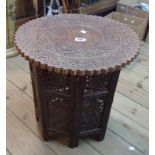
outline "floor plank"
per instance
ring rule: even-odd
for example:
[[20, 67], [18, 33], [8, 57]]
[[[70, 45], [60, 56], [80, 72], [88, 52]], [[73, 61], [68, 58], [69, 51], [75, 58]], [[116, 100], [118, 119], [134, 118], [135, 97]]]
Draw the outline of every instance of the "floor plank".
[[125, 80], [131, 84], [132, 84], [138, 88], [140, 88], [148, 93], [149, 91], [149, 84], [148, 86], [149, 82], [149, 76], [147, 75], [142, 76], [132, 71], [127, 69], [123, 69], [120, 74], [120, 79], [121, 79]]
[[139, 63], [140, 63], [145, 66], [148, 67], [149, 66], [149, 62], [148, 57], [145, 56], [141, 54], [139, 54], [135, 60], [134, 61], [134, 62]]
[[31, 83], [30, 75], [26, 72], [14, 64], [9, 61], [9, 58], [7, 61], [6, 67], [7, 71], [6, 76], [8, 80], [13, 82], [24, 91], [30, 96], [33, 97], [33, 95]]
[[29, 129], [25, 127], [25, 125], [14, 116], [11, 112], [7, 110], [7, 123], [6, 128], [7, 126], [7, 146], [11, 153], [17, 155], [52, 155], [56, 155], [53, 151], [44, 145]]
[[128, 69], [140, 75], [141, 76], [147, 76], [149, 72], [148, 66], [145, 66], [140, 63], [132, 62], [131, 64], [127, 66]]
[[139, 125], [135, 123], [131, 120], [126, 117], [125, 117], [120, 113], [116, 111], [112, 108], [110, 117], [108, 125], [108, 128], [113, 131], [121, 137], [130, 143], [138, 148], [143, 152], [148, 152], [149, 148], [148, 143], [149, 143], [148, 138], [149, 137], [148, 132], [145, 128], [143, 128]]
[[143, 55], [148, 58], [149, 56], [149, 44], [145, 42], [141, 41], [140, 48], [140, 54]]
[[107, 130], [106, 135], [104, 141], [98, 142], [95, 141], [91, 139], [87, 139], [86, 141], [91, 145], [97, 149], [98, 151], [102, 152], [106, 152], [106, 155], [132, 155], [130, 154], [135, 155], [141, 155], [145, 154], [141, 152], [135, 148], [135, 150], [130, 152], [129, 147], [133, 145], [126, 142], [119, 137], [115, 134], [109, 130]]
[[149, 118], [148, 113], [149, 113], [148, 109], [145, 109], [147, 108], [140, 106], [142, 105], [137, 104], [132, 100], [131, 100], [128, 98], [117, 92], [116, 91], [114, 99], [113, 108], [114, 108], [121, 113], [122, 113], [126, 116], [130, 118], [132, 120], [136, 122], [140, 125], [146, 128], [147, 130], [149, 126]]
[[30, 73], [29, 66], [28, 60], [27, 62], [23, 57], [22, 58], [19, 54], [18, 56], [8, 59], [7, 60], [17, 65], [25, 71], [29, 73]]
[[147, 92], [140, 88], [136, 86], [131, 84], [125, 80], [121, 79], [119, 79], [119, 82], [118, 82], [116, 90], [125, 96], [126, 96], [131, 99], [138, 103], [144, 107], [148, 109], [149, 107], [149, 99], [148, 92]]

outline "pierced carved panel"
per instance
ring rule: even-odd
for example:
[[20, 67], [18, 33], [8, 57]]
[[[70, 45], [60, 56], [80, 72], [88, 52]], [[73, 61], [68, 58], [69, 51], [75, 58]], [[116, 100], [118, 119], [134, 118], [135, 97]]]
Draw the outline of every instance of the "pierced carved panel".
[[108, 91], [108, 90], [107, 88], [109, 79], [108, 76], [102, 75], [98, 76], [85, 76], [84, 89], [84, 94], [87, 94], [97, 92], [104, 91]]
[[47, 124], [48, 128], [56, 132], [58, 132], [67, 133], [68, 131], [69, 112], [69, 108], [70, 100], [64, 98], [56, 95], [46, 97], [47, 111], [47, 117], [48, 121], [47, 121], [48, 123]]
[[70, 94], [69, 81], [69, 77], [64, 75], [58, 74], [52, 72], [46, 71], [43, 72], [44, 76], [43, 74], [44, 78], [44, 83], [47, 89], [50, 88], [52, 88], [54, 91], [67, 94]]
[[82, 104], [82, 108], [81, 123], [81, 131], [90, 130], [96, 128], [100, 128], [101, 121], [102, 117], [102, 113], [104, 109], [105, 103], [105, 97], [103, 94], [102, 96], [88, 97], [85, 98]]

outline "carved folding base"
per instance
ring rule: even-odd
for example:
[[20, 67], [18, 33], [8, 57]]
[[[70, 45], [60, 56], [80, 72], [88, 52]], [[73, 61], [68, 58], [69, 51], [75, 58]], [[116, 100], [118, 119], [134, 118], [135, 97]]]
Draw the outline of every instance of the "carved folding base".
[[30, 64], [31, 75], [33, 88], [36, 117], [42, 133], [44, 140], [51, 140], [51, 139], [63, 136], [69, 136], [69, 146], [74, 147], [78, 146], [79, 138], [85, 136], [89, 136], [93, 138], [98, 141], [103, 140], [105, 133], [110, 112], [111, 107], [113, 100], [114, 94], [120, 71], [116, 71], [105, 75], [81, 76], [72, 76], [53, 73], [46, 70], [42, 70], [32, 64]]

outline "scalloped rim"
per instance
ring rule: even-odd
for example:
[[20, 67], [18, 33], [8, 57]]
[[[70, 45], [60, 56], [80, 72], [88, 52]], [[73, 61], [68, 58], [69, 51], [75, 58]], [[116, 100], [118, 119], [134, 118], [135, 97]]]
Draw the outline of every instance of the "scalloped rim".
[[[58, 68], [53, 66], [49, 66], [46, 64], [42, 64], [41, 62], [37, 61], [36, 61], [32, 58], [31, 58], [23, 52], [22, 51], [18, 46], [16, 40], [17, 31], [19, 30], [21, 26], [27, 24], [33, 20], [31, 20], [27, 22], [26, 23], [21, 25], [17, 30], [14, 36], [15, 44], [16, 48], [21, 55], [23, 57], [31, 63], [32, 63], [37, 67], [41, 68], [42, 69], [46, 69], [51, 72], [54, 72], [60, 74], [76, 76], [93, 75], [108, 74], [106, 73], [112, 72], [116, 70], [120, 70], [126, 66], [127, 65], [128, 65], [138, 56], [140, 48], [140, 40], [137, 40], [139, 45], [137, 46], [139, 46], [137, 50], [133, 56], [129, 59], [119, 65], [116, 65], [112, 67], [106, 68], [108, 69], [90, 70], [74, 70], [70, 69]], [[137, 35], [136, 32], [135, 32], [130, 28], [125, 25], [126, 24], [120, 23], [124, 25], [134, 33]], [[42, 18], [46, 18], [44, 17], [39, 17], [41, 18], [33, 19], [34, 20], [40, 19]], [[103, 18], [103, 17], [95, 16], [99, 18]], [[64, 14], [67, 15], [74, 15], [72, 14]], [[116, 21], [114, 22], [121, 23], [117, 21]], [[107, 18], [110, 20], [113, 20], [111, 19]], [[105, 16], [104, 19], [105, 18], [106, 18]]]

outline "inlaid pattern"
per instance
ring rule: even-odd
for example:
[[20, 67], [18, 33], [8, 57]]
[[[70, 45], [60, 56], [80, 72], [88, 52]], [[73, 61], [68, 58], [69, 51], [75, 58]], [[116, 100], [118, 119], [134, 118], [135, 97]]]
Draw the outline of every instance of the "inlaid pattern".
[[44, 17], [33, 20], [25, 24], [18, 29], [15, 36], [15, 40], [17, 47], [21, 53], [25, 57], [32, 62], [35, 62], [36, 65], [42, 68], [59, 73], [75, 75], [88, 75], [105, 73], [110, 71], [114, 71], [115, 69], [119, 69], [129, 63], [135, 58], [138, 53], [139, 47], [139, 40], [137, 34], [132, 30], [125, 25], [116, 21], [106, 18], [94, 16], [79, 14], [69, 14], [65, 15], [63, 14], [61, 15]]

